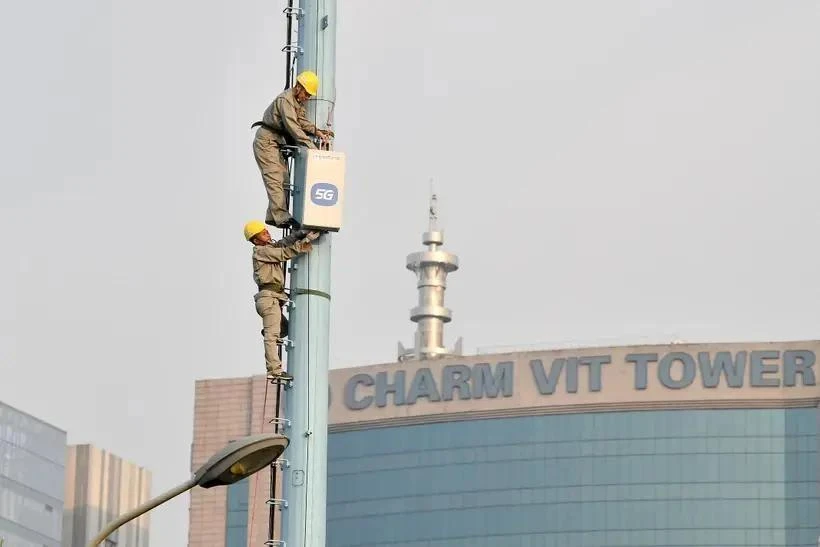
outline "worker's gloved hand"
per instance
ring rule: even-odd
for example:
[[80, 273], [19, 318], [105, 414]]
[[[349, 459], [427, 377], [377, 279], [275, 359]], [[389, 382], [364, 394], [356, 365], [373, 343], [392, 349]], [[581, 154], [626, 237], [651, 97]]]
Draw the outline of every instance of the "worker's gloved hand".
[[322, 233], [319, 231], [309, 231], [304, 238], [306, 242], [310, 242], [315, 240], [319, 238], [320, 237]]
[[329, 130], [317, 130], [317, 136], [320, 140], [320, 147], [323, 149], [329, 150], [330, 144], [334, 136], [333, 132]]

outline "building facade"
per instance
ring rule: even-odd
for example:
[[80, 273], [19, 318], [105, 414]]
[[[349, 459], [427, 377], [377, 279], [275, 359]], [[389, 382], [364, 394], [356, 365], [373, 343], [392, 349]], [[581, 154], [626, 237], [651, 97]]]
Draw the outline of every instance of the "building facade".
[[[195, 393], [194, 428], [190, 470], [195, 471], [230, 441], [249, 435], [272, 431], [268, 421], [275, 416], [275, 392], [262, 375], [253, 377], [196, 381]], [[194, 489], [190, 492], [189, 523], [189, 547], [213, 547], [263, 545], [267, 539], [269, 516], [266, 502], [270, 496], [270, 471], [263, 470], [249, 478], [224, 488]], [[279, 518], [275, 525], [279, 529]]]
[[63, 503], [64, 498], [63, 481], [65, 470], [66, 432], [13, 407], [0, 403], [0, 539], [5, 547], [60, 547]]
[[[62, 532], [62, 547], [86, 547], [92, 538], [110, 521], [118, 516], [135, 508], [150, 499], [151, 475], [147, 470], [106, 451], [88, 444], [68, 446], [66, 459], [65, 492]], [[149, 512], [122, 526], [103, 543], [107, 547], [149, 547]]]
[[[447, 547], [503, 545], [507, 547], [665, 547], [700, 546], [815, 547], [820, 537], [820, 482], [818, 478], [820, 431], [820, 387], [817, 383], [819, 341], [802, 342], [681, 345], [580, 349], [473, 356], [333, 370], [331, 376], [327, 535], [329, 547]], [[198, 381], [194, 459], [207, 457], [231, 438], [269, 427], [261, 415], [266, 383], [260, 378]], [[268, 473], [249, 478], [257, 493], [214, 489], [191, 510], [191, 530], [210, 525], [209, 541], [191, 539], [190, 546], [264, 545], [268, 522]]]

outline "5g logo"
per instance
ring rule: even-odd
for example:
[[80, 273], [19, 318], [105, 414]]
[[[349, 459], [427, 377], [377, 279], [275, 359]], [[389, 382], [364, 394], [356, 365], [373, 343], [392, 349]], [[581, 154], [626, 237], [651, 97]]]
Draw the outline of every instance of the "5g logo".
[[317, 182], [311, 187], [310, 196], [313, 203], [320, 206], [332, 206], [336, 204], [338, 200], [338, 188], [333, 184], [326, 182]]

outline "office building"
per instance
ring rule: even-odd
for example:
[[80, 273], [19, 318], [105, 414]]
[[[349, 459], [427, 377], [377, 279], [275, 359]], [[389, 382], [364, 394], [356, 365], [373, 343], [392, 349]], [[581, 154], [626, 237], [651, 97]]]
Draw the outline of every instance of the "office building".
[[8, 405], [0, 403], [0, 539], [5, 547], [60, 547], [63, 505], [66, 444], [66, 432], [52, 425]]
[[[817, 384], [819, 340], [777, 343], [687, 344], [559, 350], [451, 357], [331, 370], [327, 547], [444, 547], [521, 546], [578, 547], [699, 546], [814, 547], [820, 536], [820, 493], [818, 447], [820, 440], [820, 388]], [[192, 498], [189, 547], [238, 547], [265, 544], [268, 524], [269, 473], [263, 470], [242, 486], [197, 492]], [[265, 405], [266, 381], [261, 377], [197, 381], [193, 468], [232, 438], [260, 432], [272, 415], [272, 387]]]
[[[112, 519], [135, 508], [151, 498], [151, 476], [150, 472], [111, 453], [88, 444], [69, 446], [66, 459], [65, 496], [63, 519], [62, 547], [86, 547], [91, 539]], [[127, 523], [114, 532], [106, 541], [105, 547], [149, 547], [149, 526], [150, 512]]]

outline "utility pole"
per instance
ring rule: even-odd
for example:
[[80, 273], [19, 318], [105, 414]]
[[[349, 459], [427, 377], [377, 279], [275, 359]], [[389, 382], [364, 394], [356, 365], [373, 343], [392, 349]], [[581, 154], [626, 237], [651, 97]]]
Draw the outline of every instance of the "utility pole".
[[[283, 469], [283, 498], [288, 502], [282, 513], [282, 536], [287, 547], [326, 547], [328, 401], [329, 339], [332, 233], [325, 232], [314, 244], [311, 252], [292, 259], [289, 322], [288, 372], [294, 377], [285, 399], [285, 415], [290, 422], [288, 433], [290, 444], [286, 455], [289, 465]], [[332, 129], [335, 90], [336, 0], [301, 0], [298, 11], [298, 49], [296, 53], [297, 72], [312, 70], [320, 77], [319, 93], [307, 103], [307, 117], [320, 129]], [[302, 218], [307, 207], [330, 211], [341, 208], [341, 189], [323, 182], [306, 183], [307, 176], [301, 167], [307, 160], [296, 157], [294, 173], [294, 215], [308, 230], [312, 226]], [[312, 162], [331, 161], [343, 155], [330, 152]], [[331, 199], [332, 203], [320, 203], [325, 198]], [[343, 170], [343, 156], [340, 161]]]

